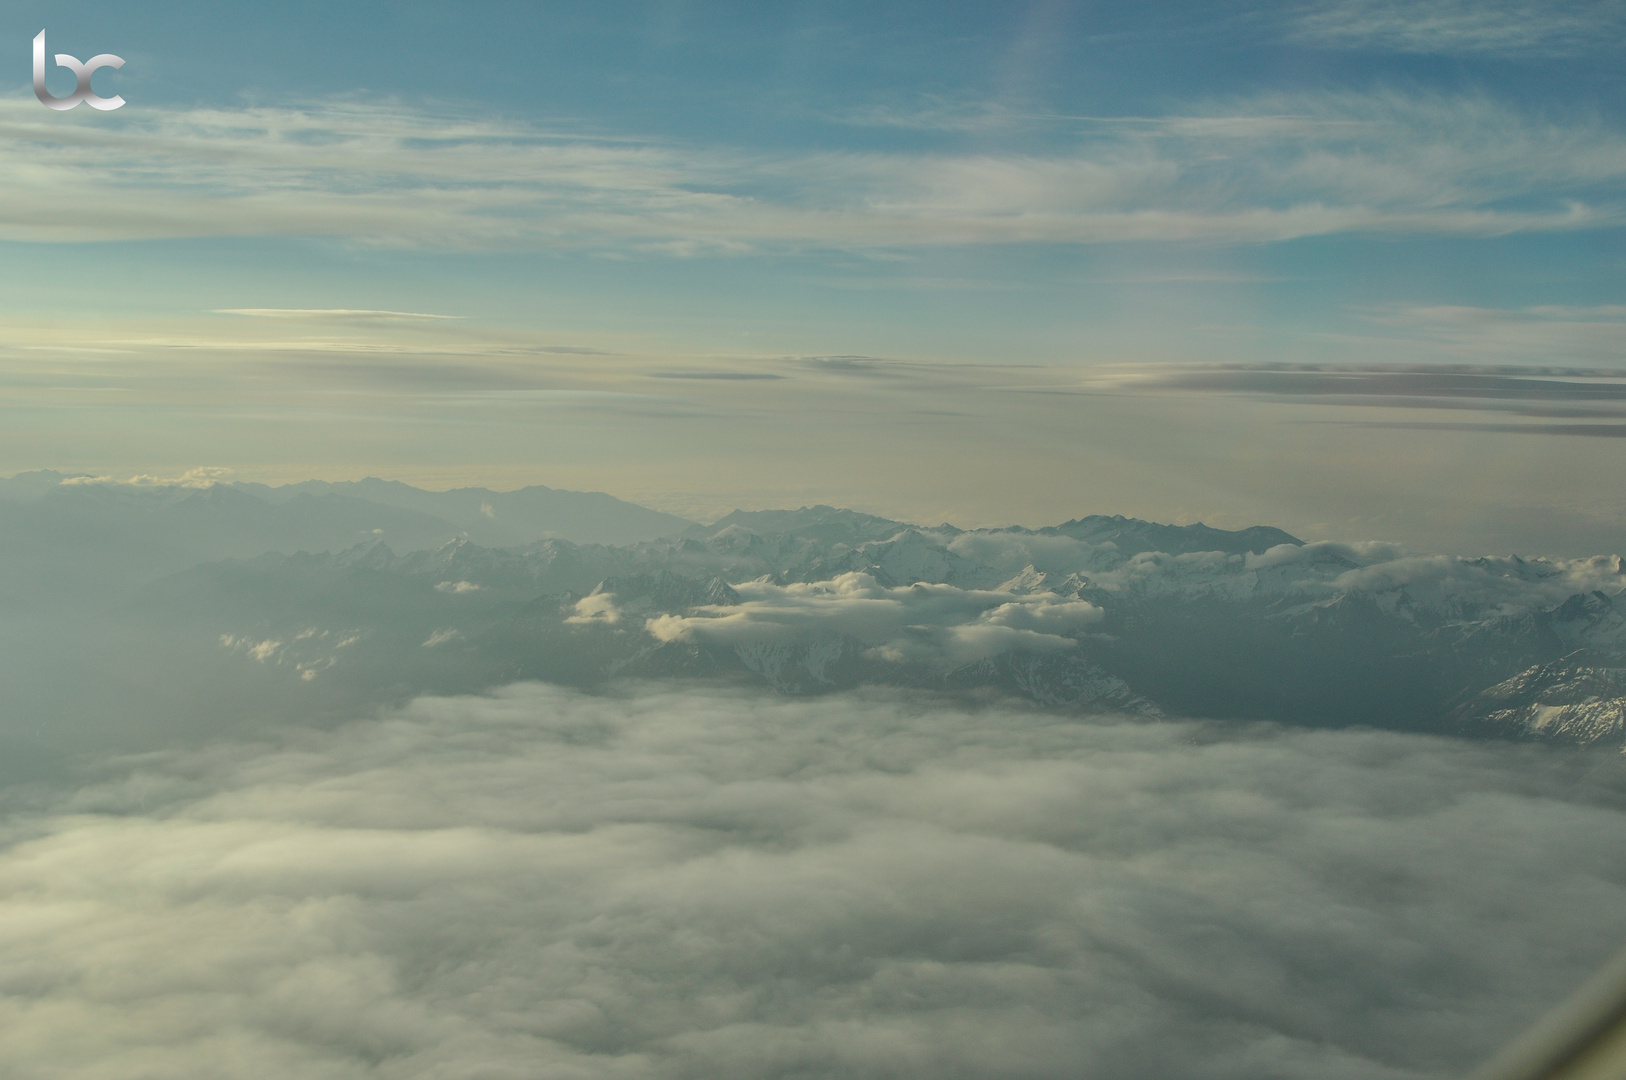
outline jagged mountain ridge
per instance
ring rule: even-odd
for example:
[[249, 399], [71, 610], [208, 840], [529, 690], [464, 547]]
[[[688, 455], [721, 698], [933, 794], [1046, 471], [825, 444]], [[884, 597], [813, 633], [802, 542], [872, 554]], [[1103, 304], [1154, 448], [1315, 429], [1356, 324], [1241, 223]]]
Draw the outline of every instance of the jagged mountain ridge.
[[[1387, 545], [1306, 544], [1274, 529], [1224, 531], [1096, 517], [1073, 529], [927, 529], [825, 506], [794, 511], [740, 512], [677, 536], [618, 546], [547, 541], [515, 549], [486, 549], [465, 540], [402, 555], [377, 542], [332, 554], [281, 556], [203, 567], [163, 583], [143, 603], [174, 618], [209, 621], [212, 632], [259, 651], [253, 664], [283, 662], [310, 684], [342, 680], [347, 666], [373, 673], [390, 670], [390, 650], [416, 656], [415, 686], [470, 688], [519, 677], [587, 684], [629, 676], [705, 677], [763, 682], [792, 694], [880, 684], [1020, 696], [1051, 707], [1463, 731], [1462, 703], [1528, 670], [1583, 648], [1607, 659], [1621, 654], [1623, 569], [1619, 557], [1568, 561], [1411, 555]], [[1595, 724], [1562, 724], [1542, 737], [1618, 744], [1622, 733]], [[1465, 724], [1478, 734], [1522, 735], [1536, 732], [1483, 717]], [[1165, 537], [1171, 548], [1218, 541], [1218, 550], [1145, 550], [1147, 537]], [[345, 657], [323, 644], [356, 638]]]
[[520, 547], [553, 535], [579, 543], [628, 543], [681, 533], [691, 522], [603, 495], [535, 487], [500, 493], [474, 488], [435, 493], [377, 479], [340, 483], [315, 481], [273, 488], [251, 483], [113, 483], [44, 470], [0, 480], [0, 598], [44, 600], [57, 605], [69, 598], [94, 600], [126, 592], [131, 586], [207, 561], [278, 553], [342, 551], [379, 538], [399, 551], [434, 549], [452, 540], [473, 538], [489, 547]]
[[1282, 530], [1267, 526], [1255, 526], [1235, 531], [1213, 528], [1200, 522], [1184, 526], [1167, 525], [1117, 516], [1091, 515], [1039, 530], [1042, 534], [1061, 535], [1095, 543], [1111, 542], [1125, 555], [1154, 551], [1175, 554], [1216, 551], [1228, 554], [1262, 554], [1271, 548], [1282, 545], [1301, 546], [1304, 542]]
[[358, 498], [370, 503], [429, 515], [449, 523], [460, 535], [486, 546], [518, 546], [547, 538], [564, 538], [579, 543], [624, 544], [661, 536], [679, 534], [693, 523], [676, 516], [636, 505], [601, 492], [576, 492], [535, 485], [507, 492], [472, 487], [430, 492], [399, 482], [370, 477], [359, 481], [309, 481], [277, 487], [240, 482], [231, 485], [276, 504], [308, 494], [333, 494]]

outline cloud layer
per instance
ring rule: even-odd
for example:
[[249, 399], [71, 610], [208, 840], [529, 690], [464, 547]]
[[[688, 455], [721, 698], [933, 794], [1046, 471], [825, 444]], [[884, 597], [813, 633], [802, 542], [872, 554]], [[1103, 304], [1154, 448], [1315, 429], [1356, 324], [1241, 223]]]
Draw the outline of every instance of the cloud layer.
[[0, 180], [9, 196], [0, 215], [0, 237], [33, 242], [192, 236], [320, 235], [377, 243], [459, 247], [629, 246], [678, 254], [796, 248], [867, 249], [993, 243], [1081, 243], [1153, 240], [1264, 241], [1346, 232], [1479, 236], [1616, 225], [1626, 164], [1626, 137], [1600, 120], [1535, 118], [1490, 98], [1378, 92], [1266, 97], [1202, 105], [1185, 115], [1089, 121], [1041, 150], [802, 151], [777, 155], [664, 141], [561, 134], [510, 122], [376, 104], [175, 111], [105, 126], [44, 115], [30, 99], [0, 100], [0, 144], [8, 148]]
[[[1381, 426], [1620, 437], [1626, 428], [1626, 372], [1610, 367], [1585, 368], [1504, 364], [1231, 364], [1115, 370], [1101, 380], [1132, 389], [1149, 389], [1186, 394], [1235, 394], [1280, 404], [1435, 411], [1443, 415], [1427, 421], [1385, 419], [1365, 422]], [[1541, 327], [1536, 321], [1497, 320], [1493, 312], [1457, 308], [1454, 321], [1459, 325], [1480, 322], [1482, 326], [1456, 334], [1446, 347], [1456, 352], [1539, 351], [1528, 330]], [[1582, 324], [1591, 339], [1580, 350], [1606, 362], [1614, 360], [1626, 329], [1617, 311], [1608, 308], [1606, 316]], [[1460, 420], [1461, 414], [1478, 412], [1548, 420], [1557, 422], [1490, 423]], [[1560, 350], [1577, 336], [1560, 329], [1553, 335]]]
[[103, 1077], [876, 1077], [1420, 1077], [1452, 1074], [1486, 1053], [1626, 938], [1626, 844], [1619, 776], [1527, 748], [1472, 746], [1374, 732], [1211, 732], [1198, 725], [1071, 723], [1039, 712], [952, 709], [922, 698], [848, 697], [809, 702], [649, 688], [601, 698], [525, 684], [486, 698], [425, 699], [381, 720], [115, 763], [101, 782], [14, 816], [0, 862], [0, 1055], [18, 1080]]

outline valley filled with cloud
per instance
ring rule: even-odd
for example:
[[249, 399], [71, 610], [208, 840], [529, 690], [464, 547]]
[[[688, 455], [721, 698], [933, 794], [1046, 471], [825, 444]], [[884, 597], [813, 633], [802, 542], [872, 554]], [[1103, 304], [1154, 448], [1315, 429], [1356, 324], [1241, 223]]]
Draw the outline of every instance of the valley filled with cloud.
[[809, 699], [643, 683], [596, 695], [529, 683], [474, 697], [433, 697], [328, 730], [284, 729], [104, 762], [93, 776], [14, 805], [0, 867], [0, 1050], [13, 1077], [815, 1076], [1066, 1077], [1434, 1077], [1468, 1067], [1590, 971], [1600, 951], [1626, 941], [1626, 787], [1614, 762], [1535, 748], [1386, 733], [1113, 719], [876, 691]]

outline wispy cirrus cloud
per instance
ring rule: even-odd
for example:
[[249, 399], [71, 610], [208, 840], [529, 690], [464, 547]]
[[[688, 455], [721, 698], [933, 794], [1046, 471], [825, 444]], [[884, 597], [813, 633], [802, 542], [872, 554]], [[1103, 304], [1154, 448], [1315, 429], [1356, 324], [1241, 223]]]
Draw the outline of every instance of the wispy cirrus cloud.
[[1626, 16], [1619, 5], [1602, 0], [1542, 0], [1514, 3], [1461, 0], [1337, 0], [1303, 7], [1289, 23], [1291, 41], [1327, 47], [1444, 55], [1502, 54], [1564, 57], [1619, 43], [1626, 28]]
[[1379, 93], [1279, 96], [1207, 104], [1183, 115], [1077, 122], [1040, 152], [747, 151], [726, 147], [555, 134], [520, 124], [378, 104], [184, 111], [131, 118], [114, 128], [48, 115], [20, 98], [0, 103], [0, 180], [9, 196], [0, 213], [0, 238], [41, 241], [247, 235], [324, 235], [360, 243], [479, 248], [629, 248], [675, 254], [802, 249], [876, 250], [947, 245], [1145, 241], [1262, 242], [1345, 232], [1476, 236], [1612, 225], [1626, 212], [1626, 135], [1600, 120], [1535, 118], [1490, 97]]

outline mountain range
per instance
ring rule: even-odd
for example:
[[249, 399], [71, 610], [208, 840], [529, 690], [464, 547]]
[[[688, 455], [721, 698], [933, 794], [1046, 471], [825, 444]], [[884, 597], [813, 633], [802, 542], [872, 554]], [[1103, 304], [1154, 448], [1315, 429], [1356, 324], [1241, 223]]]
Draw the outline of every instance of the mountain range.
[[538, 489], [430, 492], [376, 479], [347, 484], [163, 486], [65, 482], [35, 473], [0, 483], [0, 587], [24, 608], [58, 614], [76, 604], [103, 612], [93, 633], [59, 616], [57, 649], [100, 655], [108, 703], [150, 698], [149, 713], [189, 713], [193, 697], [292, 716], [337, 715], [424, 692], [470, 692], [529, 678], [593, 688], [629, 678], [673, 678], [763, 684], [792, 695], [886, 686], [971, 698], [1024, 699], [1046, 708], [1327, 726], [1353, 725], [1626, 748], [1626, 572], [1618, 555], [1573, 560], [1416, 554], [1384, 543], [1308, 543], [1267, 525], [1237, 531], [1093, 515], [1038, 529], [927, 527], [828, 506], [737, 512], [703, 526], [599, 495]]

